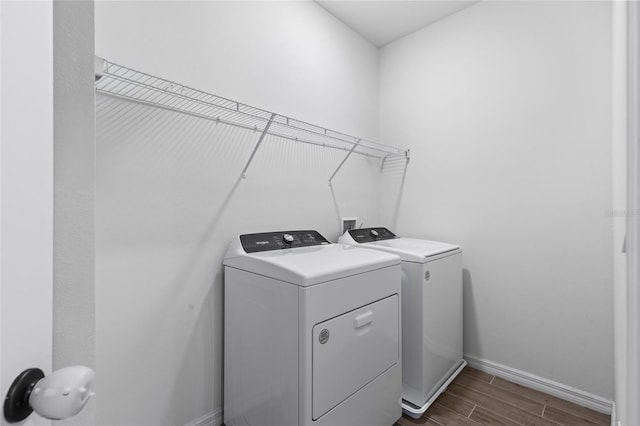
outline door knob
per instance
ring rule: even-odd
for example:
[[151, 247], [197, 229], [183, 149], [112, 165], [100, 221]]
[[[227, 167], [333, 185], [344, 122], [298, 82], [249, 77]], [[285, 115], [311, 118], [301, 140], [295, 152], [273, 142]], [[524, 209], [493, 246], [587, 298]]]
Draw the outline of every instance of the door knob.
[[53, 420], [62, 420], [73, 416], [80, 412], [94, 393], [95, 374], [92, 369], [82, 366], [74, 366], [60, 369], [45, 376], [41, 369], [31, 368], [24, 371], [14, 380], [7, 394], [4, 404], [4, 417], [10, 423], [15, 423], [23, 420], [34, 411], [41, 416]]

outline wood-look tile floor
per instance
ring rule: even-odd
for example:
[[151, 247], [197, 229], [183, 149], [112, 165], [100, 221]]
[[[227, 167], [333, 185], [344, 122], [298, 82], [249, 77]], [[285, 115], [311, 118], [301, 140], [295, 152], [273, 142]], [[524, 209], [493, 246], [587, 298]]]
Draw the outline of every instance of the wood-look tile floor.
[[517, 425], [526, 426], [550, 425], [554, 426], [563, 425], [603, 425], [610, 425], [610, 416], [588, 409], [544, 393], [527, 388], [477, 370], [466, 367], [441, 395], [420, 419], [414, 419], [405, 415], [393, 426], [430, 425], [459, 425], [463, 426], [494, 425]]

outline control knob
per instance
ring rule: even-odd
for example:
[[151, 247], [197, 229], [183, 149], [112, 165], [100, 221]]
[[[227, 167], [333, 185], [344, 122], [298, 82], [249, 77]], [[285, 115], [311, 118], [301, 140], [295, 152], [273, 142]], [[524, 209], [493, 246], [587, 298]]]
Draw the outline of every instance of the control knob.
[[380, 235], [379, 234], [376, 230], [372, 229], [370, 231], [370, 235], [375, 238], [376, 238]]
[[283, 240], [288, 244], [290, 244], [294, 241], [294, 237], [290, 234], [284, 234], [283, 236]]

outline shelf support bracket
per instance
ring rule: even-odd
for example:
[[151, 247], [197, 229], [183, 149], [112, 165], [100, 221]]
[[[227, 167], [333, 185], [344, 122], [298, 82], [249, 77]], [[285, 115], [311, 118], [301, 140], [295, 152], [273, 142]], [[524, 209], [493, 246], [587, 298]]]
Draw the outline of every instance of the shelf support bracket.
[[266, 136], [271, 125], [277, 114], [273, 113], [265, 126], [251, 154], [240, 175], [242, 178], [246, 178], [246, 172], [253, 160], [258, 149]]
[[94, 81], [96, 82], [101, 79], [104, 75], [107, 65], [105, 60], [97, 56], [95, 56], [94, 61], [94, 67], [95, 79]]
[[332, 186], [332, 181], [333, 179], [339, 171], [350, 156], [354, 151], [361, 141], [361, 139], [357, 139], [357, 140], [353, 145], [347, 154], [334, 172], [329, 179], [329, 186]]

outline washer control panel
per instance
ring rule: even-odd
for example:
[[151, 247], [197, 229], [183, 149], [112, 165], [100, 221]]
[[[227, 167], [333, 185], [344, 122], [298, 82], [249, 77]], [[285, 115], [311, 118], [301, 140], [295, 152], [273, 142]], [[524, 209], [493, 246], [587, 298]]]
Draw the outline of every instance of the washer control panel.
[[295, 231], [286, 231], [246, 234], [240, 235], [240, 240], [242, 247], [246, 253], [250, 253], [275, 250], [321, 245], [331, 244], [329, 241], [316, 231], [312, 230], [299, 230]]
[[369, 228], [353, 229], [348, 231], [353, 240], [359, 243], [364, 243], [397, 238], [398, 237], [386, 228], [382, 227], [376, 227], [374, 228]]

